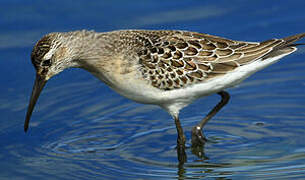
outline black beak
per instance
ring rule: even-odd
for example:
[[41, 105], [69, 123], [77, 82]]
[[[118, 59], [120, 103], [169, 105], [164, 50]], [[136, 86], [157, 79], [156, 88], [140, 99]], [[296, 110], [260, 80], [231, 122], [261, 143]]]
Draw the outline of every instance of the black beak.
[[33, 110], [39, 96], [41, 92], [47, 81], [45, 78], [38, 74], [36, 74], [36, 77], [32, 92], [30, 100], [28, 107], [28, 108], [24, 125], [24, 131], [26, 132], [28, 129], [30, 120], [32, 113]]

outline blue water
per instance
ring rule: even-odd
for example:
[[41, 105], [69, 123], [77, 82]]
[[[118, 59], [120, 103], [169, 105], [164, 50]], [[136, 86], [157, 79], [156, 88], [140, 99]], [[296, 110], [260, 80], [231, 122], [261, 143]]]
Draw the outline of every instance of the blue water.
[[[205, 133], [209, 140], [205, 146], [200, 158], [187, 149], [188, 161], [182, 168], [178, 166], [175, 147], [176, 139], [176, 131], [173, 121], [169, 115], [158, 107], [138, 104], [118, 95], [87, 72], [80, 69], [67, 70], [48, 82], [39, 100], [32, 117], [29, 133], [23, 133], [23, 123], [35, 75], [30, 59], [30, 52], [35, 42], [47, 33], [57, 31], [68, 31], [82, 29], [93, 29], [100, 32], [121, 29], [179, 29], [202, 32], [239, 40], [260, 41], [275, 37], [283, 37], [305, 31], [305, 1], [297, 0], [282, 1], [278, 0], [244, 1], [240, 0], [172, 1], [141, 0], [129, 1], [118, 0], [114, 1], [56, 0], [51, 1], [17, 0], [1, 0], [0, 5], [0, 111], [1, 115], [0, 126], [0, 179], [132, 179], [283, 179], [300, 179], [305, 178], [305, 62], [305, 47], [300, 47], [299, 51], [283, 59], [278, 63], [258, 72], [236, 88], [228, 90], [231, 95], [231, 102], [205, 126]], [[219, 96], [213, 95], [195, 102], [181, 112], [181, 120], [188, 139], [190, 139], [190, 130], [219, 100]]]

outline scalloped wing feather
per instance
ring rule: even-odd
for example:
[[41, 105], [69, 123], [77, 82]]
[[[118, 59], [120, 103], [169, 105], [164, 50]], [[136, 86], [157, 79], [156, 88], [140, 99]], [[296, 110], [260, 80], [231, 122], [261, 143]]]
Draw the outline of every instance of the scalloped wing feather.
[[180, 88], [205, 81], [216, 76], [220, 76], [232, 71], [236, 68], [250, 63], [267, 56], [268, 54], [272, 53], [274, 54], [275, 49], [286, 49], [286, 53], [293, 50], [288, 47], [290, 45], [304, 36], [305, 35], [293, 36], [282, 39], [273, 39], [261, 42], [251, 42], [235, 41], [211, 35], [199, 33], [183, 31], [142, 31], [140, 32], [136, 32], [138, 39], [142, 44], [138, 50], [137, 53], [139, 57], [140, 70], [144, 78], [148, 80], [154, 87], [165, 90], [177, 89]]

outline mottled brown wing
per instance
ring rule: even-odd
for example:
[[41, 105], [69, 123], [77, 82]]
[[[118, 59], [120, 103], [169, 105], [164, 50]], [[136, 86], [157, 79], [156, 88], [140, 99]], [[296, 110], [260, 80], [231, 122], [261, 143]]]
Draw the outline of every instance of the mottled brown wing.
[[219, 37], [205, 34], [181, 31], [149, 31], [145, 32], [142, 32], [141, 36], [146, 44], [138, 51], [140, 67], [143, 77], [150, 81], [152, 85], [160, 89], [168, 90], [181, 88], [191, 84], [194, 84], [226, 73], [233, 70], [239, 66], [250, 63], [269, 53], [272, 49], [282, 43], [283, 39], [274, 39], [258, 43], [235, 41]]

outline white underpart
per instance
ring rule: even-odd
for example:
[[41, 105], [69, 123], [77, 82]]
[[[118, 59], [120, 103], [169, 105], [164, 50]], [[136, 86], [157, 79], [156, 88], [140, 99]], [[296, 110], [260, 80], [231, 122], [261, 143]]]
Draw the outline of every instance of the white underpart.
[[283, 57], [293, 52], [298, 49], [295, 48], [295, 50], [291, 52], [267, 59], [263, 60], [259, 59], [249, 64], [241, 66], [230, 72], [222, 76], [218, 76], [214, 78], [185, 88], [173, 90], [165, 91], [155, 88], [148, 84], [143, 83], [143, 80], [137, 80], [134, 76], [124, 77], [120, 83], [115, 85], [111, 87], [120, 94], [128, 98], [141, 103], [158, 105], [165, 109], [173, 116], [177, 116], [180, 110], [191, 103], [195, 100], [201, 97], [207, 96], [221, 91], [227, 88], [232, 87], [240, 83], [245, 79], [254, 73], [276, 62]]

